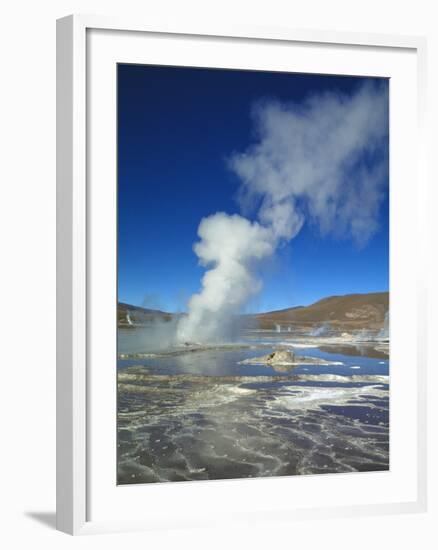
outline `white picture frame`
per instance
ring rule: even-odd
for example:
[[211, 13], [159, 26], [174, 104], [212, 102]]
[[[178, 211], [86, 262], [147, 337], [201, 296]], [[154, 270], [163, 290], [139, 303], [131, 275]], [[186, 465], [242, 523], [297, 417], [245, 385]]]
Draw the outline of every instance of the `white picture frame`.
[[[184, 497], [188, 507], [179, 517], [173, 512], [166, 513], [159, 504], [160, 498], [172, 496], [173, 488], [159, 484], [152, 489], [156, 510], [154, 517], [129, 519], [118, 515], [116, 510], [90, 516], [91, 502], [90, 491], [94, 475], [90, 422], [96, 422], [95, 405], [96, 395], [93, 388], [91, 343], [95, 335], [90, 315], [90, 306], [94, 285], [90, 270], [90, 234], [96, 213], [95, 207], [91, 207], [89, 181], [93, 177], [91, 165], [94, 152], [90, 135], [90, 74], [97, 61], [90, 58], [90, 31], [105, 33], [106, 51], [111, 50], [112, 36], [131, 35], [137, 37], [170, 37], [173, 42], [180, 40], [219, 40], [230, 48], [246, 43], [267, 45], [271, 48], [288, 45], [328, 47], [365, 49], [376, 58], [389, 51], [410, 54], [413, 63], [410, 84], [418, 101], [412, 108], [418, 130], [413, 138], [416, 149], [409, 169], [415, 178], [416, 222], [412, 243], [417, 243], [418, 263], [410, 275], [411, 284], [417, 284], [415, 297], [408, 306], [417, 313], [416, 336], [415, 381], [417, 406], [412, 434], [416, 435], [412, 461], [412, 473], [415, 478], [406, 498], [383, 498], [379, 503], [357, 502], [327, 507], [323, 502], [302, 507], [285, 503], [268, 511], [255, 506], [240, 516], [234, 513], [236, 520], [258, 521], [262, 518], [310, 518], [422, 511], [426, 509], [426, 373], [425, 310], [426, 296], [425, 273], [425, 198], [426, 194], [424, 129], [425, 111], [425, 40], [418, 37], [358, 34], [303, 30], [259, 28], [200, 29], [194, 28], [151, 28], [141, 22], [102, 17], [74, 15], [58, 20], [57, 29], [57, 529], [72, 534], [79, 534], [137, 529], [148, 529], [165, 526], [209, 525], [209, 518], [198, 515], [191, 521], [191, 506], [199, 496], [214, 492], [220, 500], [237, 489], [252, 502], [259, 491], [269, 491], [271, 495], [278, 491], [278, 480], [250, 480], [251, 485], [239, 485], [240, 481], [210, 482], [177, 485], [190, 485]], [[397, 174], [397, 158], [392, 158], [391, 170]], [[169, 61], [176, 55], [170, 46], [166, 53]], [[402, 212], [394, 217], [401, 228]], [[109, 495], [103, 493], [96, 500], [109, 500]], [[117, 57], [117, 43], [110, 55]], [[123, 499], [127, 500], [127, 488], [118, 488], [124, 491]], [[400, 200], [397, 204], [402, 208], [407, 203]], [[400, 334], [404, 331], [400, 315]], [[115, 462], [115, 456], [110, 456], [107, 461]], [[224, 521], [230, 518], [224, 509]], [[402, 312], [402, 303], [395, 309]], [[219, 515], [224, 507], [219, 503]], [[93, 489], [95, 495], [101, 484]], [[311, 481], [318, 484], [327, 482]]]

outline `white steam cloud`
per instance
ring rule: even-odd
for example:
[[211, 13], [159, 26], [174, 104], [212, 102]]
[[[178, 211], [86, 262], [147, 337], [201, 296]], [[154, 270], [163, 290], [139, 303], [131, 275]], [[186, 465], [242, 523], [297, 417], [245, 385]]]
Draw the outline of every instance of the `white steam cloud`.
[[219, 212], [202, 220], [198, 229], [198, 234], [201, 240], [193, 247], [203, 266], [212, 268], [203, 275], [201, 292], [192, 296], [188, 305], [189, 315], [180, 319], [177, 334], [178, 340], [185, 342], [200, 342], [220, 340], [230, 336], [229, 332], [232, 328], [231, 320], [250, 296], [260, 290], [260, 283], [252, 274], [252, 268], [255, 262], [273, 254], [275, 242], [271, 228], [263, 226], [256, 222], [252, 223], [243, 217]]
[[224, 333], [234, 315], [239, 312], [249, 297], [260, 290], [261, 284], [253, 274], [256, 263], [272, 255], [280, 242], [289, 241], [298, 234], [305, 220], [316, 226], [323, 235], [331, 234], [352, 239], [360, 246], [364, 246], [378, 228], [378, 214], [387, 184], [388, 99], [386, 86], [364, 85], [355, 94], [347, 96], [330, 93], [312, 96], [298, 104], [284, 104], [277, 102], [262, 102], [252, 111], [258, 140], [244, 152], [234, 154], [229, 160], [230, 167], [240, 179], [239, 200], [244, 211], [256, 210], [258, 221], [251, 222], [242, 216], [218, 213], [202, 219], [198, 231], [200, 241], [193, 247], [202, 265], [209, 268], [204, 275], [200, 292], [193, 295], [188, 304], [188, 315], [180, 320], [176, 336], [179, 341], [201, 342], [222, 340], [230, 335]]

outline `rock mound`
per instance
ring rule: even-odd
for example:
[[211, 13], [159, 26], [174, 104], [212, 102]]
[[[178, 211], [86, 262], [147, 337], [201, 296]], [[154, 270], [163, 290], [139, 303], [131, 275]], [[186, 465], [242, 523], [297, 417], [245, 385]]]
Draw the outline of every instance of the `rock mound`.
[[267, 356], [266, 363], [270, 365], [289, 365], [295, 363], [295, 355], [293, 351], [289, 350], [279, 350], [275, 351]]

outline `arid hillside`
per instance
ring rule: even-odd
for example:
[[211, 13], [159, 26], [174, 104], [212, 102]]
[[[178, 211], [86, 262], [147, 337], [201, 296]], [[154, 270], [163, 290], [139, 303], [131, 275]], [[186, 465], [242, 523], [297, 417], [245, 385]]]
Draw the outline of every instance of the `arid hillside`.
[[[309, 329], [324, 325], [331, 329], [344, 331], [355, 330], [379, 330], [384, 326], [385, 316], [389, 308], [389, 292], [384, 292], [364, 294], [355, 294], [327, 297], [306, 307], [296, 307], [253, 315], [245, 315], [243, 318], [250, 327], [255, 328], [273, 329], [278, 325], [289, 326], [296, 328]], [[118, 326], [125, 327], [147, 324], [155, 320], [170, 321], [176, 314], [119, 303], [118, 308]]]
[[172, 317], [172, 314], [158, 310], [148, 309], [119, 302], [117, 311], [118, 319], [118, 326], [123, 327], [127, 327], [138, 324], [147, 324], [157, 319], [169, 321]]
[[255, 316], [260, 328], [272, 328], [279, 324], [285, 324], [297, 327], [310, 328], [316, 325], [328, 324], [332, 329], [349, 330], [358, 330], [362, 329], [375, 330], [382, 328], [389, 305], [389, 292], [384, 292], [364, 294], [353, 294], [341, 296], [333, 296], [325, 298], [305, 307], [293, 308], [263, 313]]

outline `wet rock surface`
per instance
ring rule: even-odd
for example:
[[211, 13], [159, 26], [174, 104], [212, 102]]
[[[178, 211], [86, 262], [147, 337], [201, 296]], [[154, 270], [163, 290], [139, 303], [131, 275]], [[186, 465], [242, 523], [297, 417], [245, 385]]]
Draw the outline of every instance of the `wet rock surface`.
[[266, 363], [248, 363], [245, 359], [258, 360], [257, 351], [247, 349], [238, 351], [212, 349], [203, 353], [178, 356], [147, 358], [147, 364], [123, 364], [118, 374], [118, 483], [123, 484], [210, 479], [220, 479], [386, 470], [389, 466], [389, 379], [387, 366], [375, 359], [339, 356], [316, 352], [304, 362], [294, 349], [272, 349], [264, 356]]
[[316, 359], [314, 358], [296, 354], [291, 348], [287, 349], [282, 349], [276, 350], [266, 355], [245, 359], [239, 364], [254, 365], [264, 365], [271, 366], [274, 370], [282, 372], [290, 370], [294, 367], [301, 365], [324, 364], [336, 364], [336, 362], [331, 362], [320, 358]]

